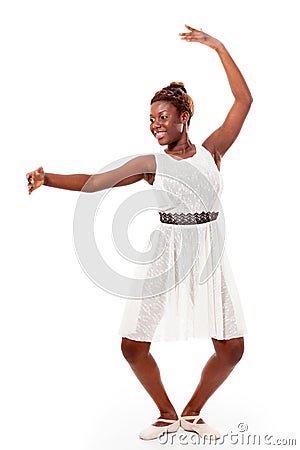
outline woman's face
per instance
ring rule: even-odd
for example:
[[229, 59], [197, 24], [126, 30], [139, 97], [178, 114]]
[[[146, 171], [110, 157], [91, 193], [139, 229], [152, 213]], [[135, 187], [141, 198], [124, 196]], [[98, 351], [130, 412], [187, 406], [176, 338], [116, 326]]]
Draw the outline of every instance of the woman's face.
[[183, 115], [179, 115], [177, 110], [175, 106], [171, 103], [167, 101], [158, 101], [151, 104], [150, 117], [150, 130], [154, 136], [158, 141], [160, 145], [169, 145], [179, 141], [182, 136], [185, 121]]

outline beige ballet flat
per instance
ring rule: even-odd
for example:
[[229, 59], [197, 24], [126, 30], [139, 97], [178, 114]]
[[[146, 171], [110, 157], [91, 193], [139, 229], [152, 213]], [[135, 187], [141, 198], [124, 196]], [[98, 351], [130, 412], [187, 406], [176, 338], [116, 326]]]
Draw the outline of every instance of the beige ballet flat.
[[[215, 440], [221, 438], [221, 436], [219, 432], [208, 425], [209, 424], [203, 423], [197, 424], [197, 422], [200, 418], [200, 416], [182, 416], [180, 420], [181, 427], [185, 430], [188, 431], [193, 431], [200, 435], [202, 437]], [[193, 418], [193, 422], [189, 422], [188, 420], [192, 420]]]
[[163, 422], [170, 423], [170, 425], [163, 426], [159, 426], [151, 425], [146, 428], [139, 434], [139, 438], [144, 440], [148, 440], [155, 439], [162, 435], [164, 433], [174, 433], [179, 429], [180, 425], [180, 419], [176, 420], [173, 420], [160, 418], [156, 421], [159, 422]]

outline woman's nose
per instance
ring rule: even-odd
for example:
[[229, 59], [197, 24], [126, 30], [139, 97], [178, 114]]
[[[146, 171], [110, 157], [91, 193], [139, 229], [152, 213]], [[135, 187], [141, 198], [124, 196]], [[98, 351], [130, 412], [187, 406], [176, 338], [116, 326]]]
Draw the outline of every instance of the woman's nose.
[[157, 119], [156, 119], [154, 123], [153, 122], [154, 128], [159, 128], [161, 126], [161, 122], [159, 118]]

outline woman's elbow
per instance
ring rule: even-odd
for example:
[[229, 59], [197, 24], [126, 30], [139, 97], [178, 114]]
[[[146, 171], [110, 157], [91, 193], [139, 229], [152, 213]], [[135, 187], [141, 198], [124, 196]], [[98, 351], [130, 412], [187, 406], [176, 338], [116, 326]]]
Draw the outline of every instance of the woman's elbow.
[[90, 176], [90, 177], [85, 183], [82, 187], [81, 191], [87, 193], [94, 193], [100, 190], [102, 190], [101, 189], [98, 184], [99, 183], [96, 183], [93, 177], [94, 176]]
[[249, 93], [246, 97], [245, 101], [249, 109], [250, 109], [251, 106], [253, 102], [253, 98], [251, 93], [249, 91]]
[[253, 98], [251, 94], [249, 92], [249, 95], [245, 96], [242, 101], [243, 109], [244, 109], [246, 114], [248, 114], [249, 111], [253, 102]]

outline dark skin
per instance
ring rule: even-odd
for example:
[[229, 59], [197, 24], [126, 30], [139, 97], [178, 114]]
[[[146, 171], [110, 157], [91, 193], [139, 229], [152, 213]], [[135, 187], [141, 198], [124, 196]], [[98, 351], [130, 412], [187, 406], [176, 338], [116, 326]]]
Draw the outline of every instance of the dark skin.
[[[220, 171], [221, 159], [236, 139], [241, 129], [252, 102], [251, 94], [241, 73], [225, 47], [221, 42], [201, 30], [197, 30], [186, 25], [188, 31], [180, 34], [180, 38], [187, 42], [196, 42], [212, 48], [218, 55], [225, 71], [234, 99], [233, 103], [223, 123], [212, 133], [205, 140], [202, 145], [210, 152]], [[141, 155], [129, 161], [116, 169], [104, 173], [93, 175], [76, 174], [72, 175], [64, 175], [45, 173], [42, 167], [27, 174], [29, 194], [42, 185], [78, 191], [93, 192], [112, 187], [125, 186], [145, 179], [152, 186], [155, 177], [156, 167], [154, 155]], [[228, 340], [221, 340], [211, 339], [215, 352], [207, 362], [202, 372], [198, 385], [182, 412], [182, 416], [199, 415], [202, 408], [211, 396], [226, 379], [242, 356], [244, 348], [244, 341], [242, 337]], [[156, 102], [151, 105], [150, 118], [150, 130], [156, 138], [161, 146], [165, 146], [165, 153], [176, 159], [184, 159], [194, 156], [197, 147], [189, 140], [187, 123], [190, 115], [186, 112], [179, 113], [174, 105], [169, 102]], [[122, 338], [122, 352], [137, 377], [157, 406], [160, 413], [160, 418], [171, 419], [177, 419], [178, 415], [167, 394], [161, 379], [159, 369], [153, 357], [150, 352], [151, 342], [140, 342]], [[164, 422], [155, 422], [154, 425], [161, 426], [169, 425]], [[197, 423], [204, 423], [201, 418]]]

